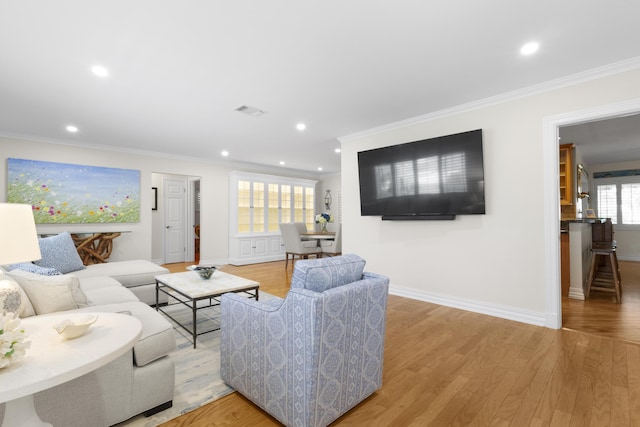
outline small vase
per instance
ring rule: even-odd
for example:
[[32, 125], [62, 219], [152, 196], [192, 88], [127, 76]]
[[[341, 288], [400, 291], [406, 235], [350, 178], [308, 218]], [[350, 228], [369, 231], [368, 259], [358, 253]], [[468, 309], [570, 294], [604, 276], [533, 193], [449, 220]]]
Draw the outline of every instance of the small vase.
[[328, 232], [326, 227], [326, 223], [322, 223], [321, 226], [321, 233], [326, 233]]

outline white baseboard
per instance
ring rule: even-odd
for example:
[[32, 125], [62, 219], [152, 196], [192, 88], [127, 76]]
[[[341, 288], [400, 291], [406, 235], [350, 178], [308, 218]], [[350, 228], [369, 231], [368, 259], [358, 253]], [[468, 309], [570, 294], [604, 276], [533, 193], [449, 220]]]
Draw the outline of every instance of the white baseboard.
[[584, 290], [579, 288], [570, 287], [568, 297], [574, 299], [581, 300], [585, 300]]
[[430, 293], [391, 285], [389, 289], [390, 294], [450, 307], [515, 321], [540, 326], [547, 326], [547, 315], [543, 312], [535, 312], [526, 310], [516, 309], [512, 307], [500, 306], [486, 303]]

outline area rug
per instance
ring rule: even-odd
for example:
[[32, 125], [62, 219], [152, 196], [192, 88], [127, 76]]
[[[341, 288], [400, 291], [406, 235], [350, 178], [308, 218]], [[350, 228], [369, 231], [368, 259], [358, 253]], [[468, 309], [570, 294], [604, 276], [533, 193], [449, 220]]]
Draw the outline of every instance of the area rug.
[[[140, 415], [117, 425], [119, 427], [154, 427], [229, 394], [234, 390], [223, 382], [220, 377], [220, 330], [197, 336], [197, 348], [193, 348], [192, 338], [185, 330], [177, 326], [169, 319], [174, 326], [178, 349], [170, 354], [176, 365], [175, 393], [174, 394], [173, 407], [149, 417]], [[219, 320], [219, 308], [202, 309], [198, 311], [198, 330], [204, 331], [215, 326]], [[182, 322], [190, 325], [191, 313], [190, 309], [182, 305], [176, 305], [168, 308], [173, 316]], [[260, 301], [265, 301], [274, 297], [269, 294], [260, 291]]]

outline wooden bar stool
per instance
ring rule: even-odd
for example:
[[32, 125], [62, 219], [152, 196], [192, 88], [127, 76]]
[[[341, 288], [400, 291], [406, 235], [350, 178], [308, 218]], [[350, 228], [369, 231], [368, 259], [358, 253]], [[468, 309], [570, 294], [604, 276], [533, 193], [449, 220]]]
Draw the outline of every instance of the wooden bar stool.
[[[593, 244], [592, 249], [591, 265], [587, 282], [586, 298], [589, 298], [591, 290], [596, 290], [615, 293], [617, 303], [621, 303], [621, 281], [616, 252], [615, 241], [610, 243]], [[605, 265], [600, 267], [600, 261], [604, 261]]]

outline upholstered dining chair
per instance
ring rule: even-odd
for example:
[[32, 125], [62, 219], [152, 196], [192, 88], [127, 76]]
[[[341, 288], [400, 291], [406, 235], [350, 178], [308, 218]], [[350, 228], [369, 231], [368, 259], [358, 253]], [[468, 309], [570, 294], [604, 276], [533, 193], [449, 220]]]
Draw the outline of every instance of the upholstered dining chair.
[[301, 260], [295, 263], [289, 294], [284, 298], [275, 298], [262, 302], [228, 292], [221, 297], [221, 378], [230, 386], [288, 427], [325, 427], [382, 387], [382, 375], [386, 312], [389, 278], [364, 271], [365, 261], [357, 255], [350, 254], [328, 258]]
[[335, 235], [333, 240], [324, 239], [320, 241], [323, 256], [325, 255], [332, 256], [341, 255], [342, 251], [342, 241], [341, 230], [342, 226], [343, 225], [339, 224]]
[[315, 255], [317, 258], [321, 256], [322, 250], [318, 245], [317, 240], [310, 240], [306, 241], [301, 239], [300, 232], [297, 223], [282, 223], [279, 224], [282, 237], [285, 248], [285, 255], [286, 257], [285, 268], [288, 268], [288, 263], [290, 255], [293, 265], [296, 256], [303, 258], [307, 258], [311, 255]]

